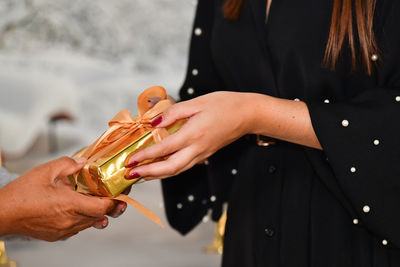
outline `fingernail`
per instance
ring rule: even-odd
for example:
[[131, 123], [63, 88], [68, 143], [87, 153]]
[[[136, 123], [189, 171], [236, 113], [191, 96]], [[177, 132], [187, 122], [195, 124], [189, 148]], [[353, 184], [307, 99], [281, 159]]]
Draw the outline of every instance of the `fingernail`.
[[140, 177], [140, 174], [136, 172], [131, 172], [128, 177], [127, 179], [130, 180], [132, 180]]
[[124, 213], [126, 209], [126, 206], [125, 206], [121, 209], [121, 213]]
[[131, 168], [136, 166], [140, 163], [137, 161], [131, 161], [133, 162], [129, 162], [126, 166], [127, 168]]
[[162, 116], [160, 116], [158, 117], [151, 122], [152, 127], [155, 127], [161, 123], [163, 119]]
[[87, 161], [87, 159], [83, 157], [76, 157], [78, 158], [74, 158], [75, 162], [79, 164], [86, 163]]
[[108, 224], [108, 220], [107, 219], [103, 219], [102, 224], [102, 225], [104, 229]]

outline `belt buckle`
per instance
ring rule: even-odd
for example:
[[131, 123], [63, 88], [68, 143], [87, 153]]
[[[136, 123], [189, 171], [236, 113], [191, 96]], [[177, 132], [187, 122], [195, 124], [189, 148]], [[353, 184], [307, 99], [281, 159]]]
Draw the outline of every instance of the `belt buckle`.
[[277, 142], [272, 139], [268, 140], [263, 140], [261, 136], [260, 135], [256, 135], [256, 141], [258, 146], [267, 147], [273, 145], [277, 144], [275, 143]]

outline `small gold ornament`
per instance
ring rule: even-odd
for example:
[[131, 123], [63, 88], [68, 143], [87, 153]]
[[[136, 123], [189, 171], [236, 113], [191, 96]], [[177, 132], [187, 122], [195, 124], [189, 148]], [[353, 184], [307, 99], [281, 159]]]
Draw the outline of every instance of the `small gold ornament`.
[[224, 240], [225, 228], [227, 217], [226, 210], [222, 215], [217, 224], [216, 223], [216, 228], [215, 232], [214, 239], [212, 242], [209, 246], [205, 248], [205, 253], [210, 254], [218, 254], [222, 255], [223, 251], [223, 245], [224, 247], [223, 240]]
[[0, 241], [0, 267], [17, 267], [17, 266], [16, 262], [13, 261], [8, 258], [5, 247], [5, 243], [2, 241]]

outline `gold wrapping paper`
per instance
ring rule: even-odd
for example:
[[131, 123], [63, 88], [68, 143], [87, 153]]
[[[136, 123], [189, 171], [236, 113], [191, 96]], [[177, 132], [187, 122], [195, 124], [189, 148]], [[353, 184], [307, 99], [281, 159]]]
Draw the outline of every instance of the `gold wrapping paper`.
[[[90, 164], [89, 168], [89, 172], [93, 179], [101, 181], [107, 190], [110, 196], [114, 197], [118, 195], [131, 185], [142, 179], [140, 178], [129, 180], [125, 179], [125, 175], [128, 171], [125, 167], [125, 163], [129, 156], [154, 144], [155, 144], [154, 137], [151, 131], [147, 131], [136, 140], [131, 143], [124, 148], [113, 155], [103, 157]], [[88, 187], [83, 176], [82, 172], [80, 172], [76, 179], [72, 176], [69, 177], [72, 184], [78, 192], [85, 193], [92, 193]], [[184, 121], [179, 121], [167, 128], [169, 134], [175, 133], [184, 123]], [[82, 156], [87, 149], [84, 149], [73, 156], [76, 157]], [[146, 164], [159, 160], [154, 158], [154, 160], [143, 163], [141, 164]]]
[[[130, 155], [146, 148], [161, 140], [167, 136], [176, 132], [182, 127], [186, 120], [181, 120], [166, 128], [152, 128], [151, 121], [161, 115], [172, 103], [167, 99], [167, 95], [164, 88], [156, 86], [147, 89], [138, 97], [138, 108], [139, 114], [132, 118], [130, 111], [124, 110], [118, 113], [109, 123], [110, 128], [91, 145], [74, 155], [74, 157], [84, 157], [88, 159], [87, 163], [81, 171], [69, 178], [76, 191], [82, 193], [112, 198], [127, 202], [135, 207], [145, 215], [158, 224], [162, 226], [161, 222], [157, 216], [136, 201], [120, 193], [124, 191], [129, 186], [139, 181], [141, 178], [130, 180], [125, 179], [125, 175], [129, 172], [129, 169], [125, 168], [125, 164]], [[161, 100], [151, 108], [149, 106], [149, 100], [155, 98]], [[140, 163], [140, 165], [151, 163], [163, 159], [155, 159]]]

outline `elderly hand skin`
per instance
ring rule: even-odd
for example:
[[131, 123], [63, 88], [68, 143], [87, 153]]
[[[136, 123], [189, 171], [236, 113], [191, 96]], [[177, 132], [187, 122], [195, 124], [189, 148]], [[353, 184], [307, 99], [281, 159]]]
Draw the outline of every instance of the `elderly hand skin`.
[[113, 200], [99, 198], [85, 195], [75, 192], [67, 181], [67, 176], [80, 170], [84, 165], [86, 160], [81, 158], [74, 160], [68, 157], [64, 157], [36, 167], [7, 185], [0, 189], [0, 236], [13, 234], [29, 236], [38, 239], [49, 241], [54, 241], [70, 237], [87, 228], [93, 226], [100, 228], [104, 228], [108, 223], [107, 219], [104, 215], [108, 213], [120, 213], [122, 206], [118, 207]]

